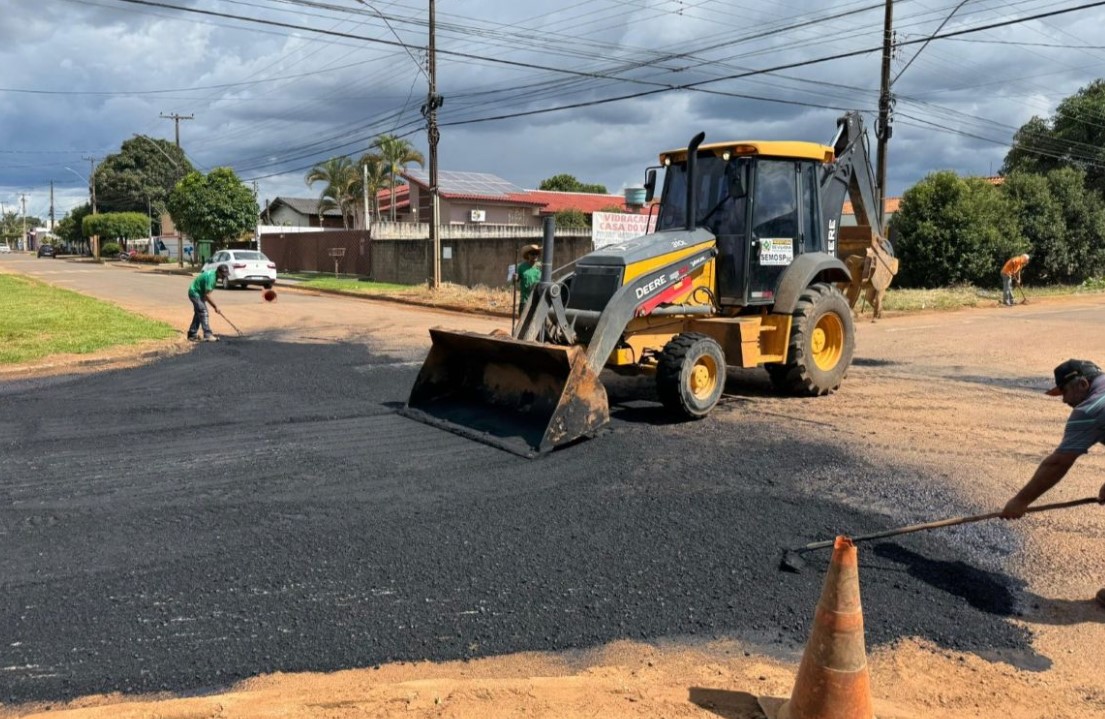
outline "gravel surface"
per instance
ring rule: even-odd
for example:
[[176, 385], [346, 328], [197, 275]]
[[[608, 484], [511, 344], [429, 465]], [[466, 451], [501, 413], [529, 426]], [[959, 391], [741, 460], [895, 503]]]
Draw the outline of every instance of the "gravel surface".
[[[609, 377], [615, 419], [605, 435], [530, 461], [397, 416], [417, 372], [418, 358], [377, 355], [361, 344], [302, 344], [253, 339], [212, 344], [141, 367], [92, 375], [0, 384], [0, 654], [0, 702], [62, 699], [97, 692], [205, 692], [258, 673], [329, 670], [419, 659], [446, 660], [533, 650], [580, 650], [624, 637], [636, 640], [738, 638], [783, 657], [794, 657], [805, 641], [828, 553], [809, 554], [802, 574], [779, 572], [780, 549], [845, 533], [863, 534], [918, 520], [894, 510], [915, 499], [939, 517], [978, 509], [918, 488], [909, 498], [913, 475], [888, 480], [892, 472], [796, 423], [760, 411], [755, 386], [699, 423], [669, 424], [645, 382]], [[1012, 533], [993, 525], [859, 545], [868, 644], [882, 645], [908, 635], [1034, 669], [1049, 662], [1033, 652], [1028, 630], [1012, 622], [1020, 584], [977, 558], [973, 547], [1008, 553], [1016, 545]]]

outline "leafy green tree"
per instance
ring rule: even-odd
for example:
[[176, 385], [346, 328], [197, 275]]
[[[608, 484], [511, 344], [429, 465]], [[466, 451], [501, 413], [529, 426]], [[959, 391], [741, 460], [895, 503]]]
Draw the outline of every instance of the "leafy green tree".
[[1011, 201], [988, 181], [980, 178], [961, 178], [950, 170], [930, 174], [904, 194], [898, 211], [890, 223], [899, 237], [894, 248], [902, 263], [897, 282], [904, 287], [938, 287], [966, 283], [992, 287], [998, 282], [1000, 265], [1010, 256], [1028, 250]]
[[1087, 187], [1088, 181], [1082, 172], [1073, 168], [1062, 168], [1048, 173], [1047, 178], [1051, 193], [1061, 208], [1066, 232], [1067, 258], [1067, 275], [1055, 278], [1058, 281], [1080, 282], [1090, 277], [1099, 276], [1105, 271], [1105, 202], [1101, 195]]
[[119, 152], [107, 156], [94, 170], [97, 206], [98, 212], [115, 212], [132, 211], [145, 213], [152, 209], [160, 212], [164, 207], [169, 194], [178, 181], [194, 169], [180, 148], [168, 141], [144, 136], [136, 136], [123, 142]]
[[1026, 279], [1054, 283], [1079, 283], [1090, 277], [1096, 276], [1105, 270], [1105, 201], [1095, 192], [1086, 186], [1085, 172], [1074, 168], [1066, 167], [1052, 170], [1046, 174], [1013, 173], [1007, 176], [1001, 189], [1012, 201], [1024, 234], [1030, 245], [1033, 258], [1025, 273]]
[[581, 183], [575, 176], [568, 174], [558, 174], [544, 180], [539, 184], [539, 189], [546, 191], [575, 192], [598, 194], [608, 194], [607, 189], [604, 185], [598, 184], [591, 184]]
[[150, 226], [149, 218], [145, 213], [133, 212], [120, 212], [118, 213], [103, 213], [85, 216], [82, 221], [82, 231], [85, 236], [97, 236], [105, 240], [109, 239], [118, 241], [124, 248], [129, 240], [149, 236]]
[[341, 212], [344, 228], [349, 229], [357, 197], [356, 190], [358, 186], [358, 169], [353, 164], [351, 159], [345, 156], [337, 156], [317, 164], [307, 173], [306, 182], [309, 188], [320, 182], [326, 183], [319, 197], [318, 208], [320, 219], [325, 210], [336, 209]]
[[569, 209], [554, 212], [555, 224], [557, 228], [586, 228], [590, 226], [588, 216], [580, 210]]
[[232, 169], [223, 167], [214, 169], [207, 175], [197, 172], [190, 173], [177, 184], [168, 198], [168, 209], [175, 226], [197, 241], [206, 241], [221, 246], [255, 230], [259, 213], [258, 204], [252, 190], [242, 183]]
[[69, 245], [76, 245], [87, 239], [82, 230], [84, 217], [91, 215], [91, 207], [88, 202], [69, 211], [56, 225], [54, 232], [63, 242]]
[[1017, 172], [1044, 173], [1063, 167], [1072, 167], [1085, 170], [1087, 183], [1097, 192], [1105, 197], [1105, 123], [1101, 122], [1105, 114], [1105, 79], [1098, 79], [1062, 101], [1051, 119], [1033, 117], [1017, 131], [1011, 148], [1004, 161], [1002, 175]]
[[43, 224], [40, 218], [33, 216], [28, 216], [24, 219], [23, 215], [17, 212], [9, 211], [0, 215], [0, 241], [11, 244], [23, 237], [25, 227], [28, 231]]
[[[414, 149], [410, 142], [391, 134], [383, 134], [374, 139], [372, 146], [377, 152], [378, 156], [387, 167], [390, 180], [389, 185], [393, 190], [401, 184], [396, 177], [410, 164], [416, 164], [420, 167], [424, 166], [425, 158], [421, 153]], [[396, 203], [393, 201], [389, 203], [391, 221], [396, 221]]]

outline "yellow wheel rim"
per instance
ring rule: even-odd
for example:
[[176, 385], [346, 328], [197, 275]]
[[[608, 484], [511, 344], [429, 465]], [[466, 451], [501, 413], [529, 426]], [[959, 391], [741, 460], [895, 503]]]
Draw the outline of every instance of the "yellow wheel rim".
[[832, 370], [839, 362], [842, 356], [844, 348], [844, 326], [840, 317], [834, 313], [828, 312], [818, 319], [811, 336], [810, 348], [813, 360], [816, 365], [820, 370], [827, 371]]
[[697, 399], [702, 400], [709, 398], [716, 389], [719, 378], [718, 365], [712, 356], [704, 355], [697, 359], [691, 371], [689, 379], [691, 392]]

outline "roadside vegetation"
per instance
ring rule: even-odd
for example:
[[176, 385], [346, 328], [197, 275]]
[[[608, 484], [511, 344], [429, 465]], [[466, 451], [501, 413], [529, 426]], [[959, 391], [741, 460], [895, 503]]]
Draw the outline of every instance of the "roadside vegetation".
[[906, 191], [890, 224], [901, 269], [893, 285], [898, 288], [939, 288], [966, 284], [997, 288], [1000, 284], [999, 269], [1009, 257], [1026, 252], [1032, 257], [1022, 277], [1028, 286], [1083, 286], [1105, 276], [1105, 174], [1098, 149], [1105, 140], [1105, 126], [1083, 122], [1083, 117], [1100, 117], [1105, 110], [1105, 80], [1097, 80], [1061, 102], [1051, 118], [1034, 117], [1017, 131], [998, 178], [961, 177], [950, 171], [934, 172]]
[[166, 339], [174, 335], [174, 330], [166, 324], [127, 312], [114, 305], [66, 290], [53, 287], [23, 276], [0, 274], [0, 364], [20, 364], [35, 361], [54, 354], [86, 354], [110, 347]]
[[[490, 287], [480, 286], [472, 288], [446, 283], [437, 291], [429, 289], [427, 285], [406, 285], [375, 282], [349, 277], [336, 277], [311, 274], [282, 274], [280, 278], [299, 280], [294, 286], [301, 288], [352, 294], [400, 301], [412, 304], [439, 307], [451, 307], [476, 312], [509, 313], [517, 298], [512, 295], [511, 287]], [[962, 285], [954, 287], [926, 289], [890, 288], [884, 301], [884, 311], [896, 312], [939, 311], [994, 306], [1001, 300], [1000, 290], [979, 288], [971, 285]], [[1105, 293], [1105, 279], [1089, 279], [1080, 285], [1024, 286], [1024, 296], [1031, 302], [1035, 298]], [[1015, 293], [1018, 300], [1022, 298], [1021, 289]], [[857, 311], [867, 309], [857, 304]]]

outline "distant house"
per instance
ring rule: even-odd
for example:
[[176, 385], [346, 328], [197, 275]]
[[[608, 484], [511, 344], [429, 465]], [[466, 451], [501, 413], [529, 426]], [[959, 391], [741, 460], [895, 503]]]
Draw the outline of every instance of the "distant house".
[[260, 220], [264, 225], [294, 227], [317, 227], [343, 229], [344, 225], [341, 213], [338, 209], [328, 209], [320, 216], [318, 210], [318, 198], [278, 197], [265, 205], [260, 214]]
[[[439, 202], [442, 225], [512, 225], [532, 227], [541, 226], [544, 216], [565, 210], [577, 210], [589, 216], [595, 212], [613, 210], [629, 211], [621, 195], [525, 190], [494, 174], [450, 171], [438, 173]], [[428, 174], [419, 168], [402, 172], [408, 184], [396, 188], [394, 194], [398, 220], [428, 223], [431, 213]], [[390, 190], [382, 190], [379, 195], [380, 215], [387, 220], [392, 194]]]

